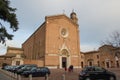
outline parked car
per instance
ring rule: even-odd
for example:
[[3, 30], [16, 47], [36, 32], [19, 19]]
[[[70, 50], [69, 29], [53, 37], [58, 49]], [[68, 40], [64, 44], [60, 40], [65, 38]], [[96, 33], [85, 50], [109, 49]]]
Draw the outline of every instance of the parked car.
[[14, 72], [15, 68], [19, 66], [10, 66], [9, 70], [10, 72]]
[[2, 67], [2, 69], [12, 72], [13, 71], [15, 67], [18, 67], [16, 66], [7, 65], [6, 67], [5, 65], [3, 69]]
[[15, 67], [15, 68], [11, 71], [15, 73], [20, 69], [26, 65], [19, 65]]
[[34, 68], [28, 71], [24, 71], [21, 75], [26, 76], [24, 77], [29, 77], [27, 76], [32, 75], [32, 77], [45, 77], [47, 74], [49, 76], [51, 72], [50, 72], [49, 68], [45, 67], [37, 67], [39, 68]]
[[84, 69], [80, 72], [79, 76], [79, 80], [100, 80], [98, 79], [103, 80], [116, 80], [116, 75], [114, 73], [107, 70], [101, 67], [93, 66], [90, 66], [83, 68]]
[[2, 67], [1, 69], [5, 69], [6, 65], [7, 66], [9, 65], [6, 63], [4, 63], [3, 62]]
[[15, 73], [20, 74], [24, 72], [24, 71], [28, 71], [35, 67], [37, 67], [37, 65], [31, 64], [25, 64], [25, 65], [16, 71]]
[[13, 68], [13, 66], [7, 65], [8, 66], [3, 66], [5, 67], [1, 69], [3, 69], [9, 71]]

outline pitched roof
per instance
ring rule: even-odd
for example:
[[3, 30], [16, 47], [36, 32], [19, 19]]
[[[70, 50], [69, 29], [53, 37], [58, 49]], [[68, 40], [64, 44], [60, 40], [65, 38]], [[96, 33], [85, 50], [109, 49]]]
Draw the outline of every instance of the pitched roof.
[[30, 39], [30, 37], [32, 37], [42, 26], [43, 28], [46, 24], [48, 19], [51, 19], [60, 18], [64, 17], [74, 25], [76, 26], [80, 26], [79, 25], [75, 23], [68, 17], [64, 14], [56, 14], [58, 15], [45, 16], [45, 20], [42, 25], [40, 25], [36, 31], [25, 41], [22, 45], [26, 42], [28, 42], [26, 41]]
[[58, 18], [56, 19], [64, 17], [74, 25], [76, 26], [80, 26], [79, 25], [73, 22], [72, 19], [71, 19], [67, 16], [64, 14], [59, 14], [57, 15], [46, 16], [45, 18], [46, 20], [49, 19], [53, 19]]
[[84, 52], [84, 54], [92, 54], [100, 52], [98, 51], [91, 51], [87, 52]]
[[8, 46], [7, 49], [8, 50], [22, 50], [20, 51], [24, 50], [22, 48], [12, 47]]
[[100, 47], [99, 46], [99, 50], [107, 48], [107, 49], [114, 50], [120, 49], [119, 47], [115, 47], [111, 45], [104, 45]]

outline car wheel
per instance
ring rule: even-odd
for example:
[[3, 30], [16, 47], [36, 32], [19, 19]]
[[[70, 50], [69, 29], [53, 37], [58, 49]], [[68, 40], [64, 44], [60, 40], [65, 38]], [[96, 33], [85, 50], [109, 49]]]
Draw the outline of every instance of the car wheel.
[[85, 80], [91, 80], [88, 76]]
[[114, 80], [116, 79], [112, 76], [108, 79], [110, 80]]

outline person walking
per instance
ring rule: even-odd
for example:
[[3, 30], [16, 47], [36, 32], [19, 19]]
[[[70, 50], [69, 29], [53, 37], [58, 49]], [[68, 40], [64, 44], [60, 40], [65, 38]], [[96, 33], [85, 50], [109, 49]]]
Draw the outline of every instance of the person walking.
[[67, 71], [67, 67], [66, 66], [64, 67], [65, 71]]
[[68, 70], [69, 72], [73, 72], [73, 65], [70, 65]]

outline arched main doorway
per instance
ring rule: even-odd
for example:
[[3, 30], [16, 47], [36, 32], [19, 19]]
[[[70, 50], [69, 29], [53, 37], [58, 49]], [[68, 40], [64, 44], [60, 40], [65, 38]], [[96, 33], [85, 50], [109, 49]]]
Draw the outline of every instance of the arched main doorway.
[[67, 67], [67, 58], [66, 57], [62, 57], [62, 68]]
[[68, 67], [70, 64], [69, 56], [70, 57], [68, 50], [64, 49], [61, 51], [62, 57], [61, 55], [60, 67], [63, 68]]

